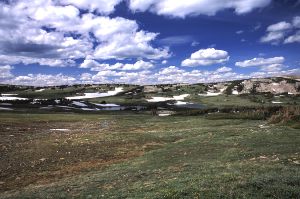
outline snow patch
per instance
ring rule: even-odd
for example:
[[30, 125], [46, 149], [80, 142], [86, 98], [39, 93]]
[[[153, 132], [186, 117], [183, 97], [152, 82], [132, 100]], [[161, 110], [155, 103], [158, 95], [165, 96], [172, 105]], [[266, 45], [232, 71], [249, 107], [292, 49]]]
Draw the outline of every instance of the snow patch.
[[189, 94], [183, 94], [178, 96], [174, 96], [172, 97], [176, 100], [185, 100], [183, 99], [189, 96]]
[[100, 109], [96, 109], [86, 108], [81, 108], [81, 110], [88, 111], [96, 111]]
[[52, 109], [54, 108], [49, 106], [47, 107], [40, 107], [40, 109]]
[[0, 107], [0, 110], [15, 110], [11, 108], [1, 107]]
[[280, 104], [284, 102], [276, 101], [272, 101], [273, 104]]
[[189, 103], [187, 102], [181, 101], [177, 101], [174, 105], [185, 105]]
[[35, 90], [35, 92], [41, 92], [45, 90], [46, 89], [38, 89], [40, 90]]
[[182, 95], [170, 97], [152, 97], [152, 99], [147, 99], [148, 102], [161, 102], [174, 100], [178, 101], [179, 100], [185, 100], [183, 99], [189, 96], [189, 94], [182, 94]]
[[9, 97], [3, 96], [5, 97], [0, 97], [0, 101], [5, 101], [6, 100], [10, 101], [19, 100], [28, 100], [28, 98], [24, 98], [14, 97]]
[[220, 89], [220, 92], [223, 93], [227, 88], [228, 87]]
[[162, 114], [158, 114], [158, 116], [163, 117], [170, 116], [172, 114], [164, 113], [160, 113]]
[[93, 103], [97, 106], [106, 107], [118, 107], [121, 105], [113, 104], [101, 104]]
[[73, 109], [77, 109], [75, 107], [65, 106], [60, 105], [56, 105], [55, 107], [62, 108]]
[[3, 96], [17, 96], [19, 94], [0, 94]]
[[0, 103], [0, 105], [5, 106], [12, 106], [12, 104], [10, 103]]
[[232, 90], [232, 94], [235, 95], [239, 95], [239, 92], [236, 90]]
[[65, 98], [71, 100], [84, 99], [99, 98], [104, 97], [113, 96], [123, 91], [123, 88], [122, 87], [118, 87], [113, 91], [109, 91], [105, 93], [98, 93], [100, 92], [92, 93], [84, 93], [84, 96], [77, 96], [71, 97], [67, 97]]
[[81, 102], [75, 101], [73, 101], [72, 104], [80, 107], [87, 107], [87, 105]]
[[222, 94], [222, 92], [215, 93], [211, 92], [208, 91], [206, 94], [199, 94], [197, 95], [205, 97], [210, 96], [217, 96]]
[[50, 131], [71, 131], [68, 129], [50, 129]]

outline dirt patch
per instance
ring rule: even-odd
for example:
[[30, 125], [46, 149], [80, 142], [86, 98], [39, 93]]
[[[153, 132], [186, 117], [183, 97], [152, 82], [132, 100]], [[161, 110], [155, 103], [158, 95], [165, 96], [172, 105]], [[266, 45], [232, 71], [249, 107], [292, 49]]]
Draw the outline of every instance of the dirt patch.
[[[14, 122], [0, 121], [0, 134], [1, 138], [0, 143], [0, 191], [16, 190], [29, 185], [29, 184], [40, 185], [46, 184], [65, 177], [72, 176], [81, 172], [85, 172], [93, 170], [100, 170], [110, 165], [128, 160], [128, 159], [143, 155], [144, 151], [142, 147], [144, 143], [139, 143], [133, 139], [125, 141], [121, 136], [110, 137], [111, 132], [114, 131], [115, 125], [114, 121], [97, 121], [53, 122], [42, 121], [22, 122]], [[67, 131], [52, 131], [49, 129], [70, 129]]]

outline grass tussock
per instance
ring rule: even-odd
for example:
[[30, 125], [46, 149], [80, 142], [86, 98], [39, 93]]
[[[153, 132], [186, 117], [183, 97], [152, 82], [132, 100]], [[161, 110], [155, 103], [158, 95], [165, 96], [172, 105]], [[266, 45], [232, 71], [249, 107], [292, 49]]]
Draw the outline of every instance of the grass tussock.
[[236, 119], [259, 120], [267, 120], [271, 124], [282, 124], [291, 126], [294, 128], [300, 128], [300, 106], [264, 106], [260, 107], [237, 107], [215, 108], [210, 108], [199, 110], [189, 110], [183, 111], [176, 113], [176, 115], [183, 116], [196, 116], [205, 115], [207, 119], [217, 120], [218, 119]]
[[287, 124], [293, 127], [300, 128], [300, 106], [291, 106], [287, 107], [284, 107], [279, 110], [268, 119], [268, 122], [272, 124]]
[[242, 107], [238, 106], [240, 107], [233, 107], [215, 108], [211, 108], [199, 110], [190, 110], [179, 112], [178, 111], [177, 115], [192, 116], [202, 115], [206, 115], [208, 119], [243, 119], [260, 120], [264, 120], [270, 117], [274, 114], [278, 112], [282, 107], [276, 106], [272, 107], [268, 106], [264, 107], [265, 106], [259, 107]]

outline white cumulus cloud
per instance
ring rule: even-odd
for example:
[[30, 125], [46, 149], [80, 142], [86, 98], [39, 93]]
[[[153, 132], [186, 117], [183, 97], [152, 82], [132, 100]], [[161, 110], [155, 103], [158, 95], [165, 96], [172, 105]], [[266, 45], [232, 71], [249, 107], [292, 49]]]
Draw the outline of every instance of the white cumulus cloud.
[[266, 34], [259, 40], [263, 43], [269, 43], [277, 45], [278, 44], [282, 43], [286, 44], [291, 43], [300, 42], [299, 30], [300, 28], [300, 17], [298, 16], [297, 16], [293, 18], [292, 22], [288, 22], [284, 21], [273, 24], [267, 27]]
[[241, 67], [259, 67], [261, 71], [273, 72], [282, 70], [287, 67], [283, 64], [285, 60], [285, 58], [283, 57], [274, 57], [272, 58], [254, 58], [250, 60], [245, 60], [240, 62], [236, 62], [235, 65]]
[[221, 73], [229, 72], [232, 71], [232, 68], [224, 66], [225, 67], [218, 68], [216, 71], [216, 72]]
[[[159, 33], [149, 32], [145, 30], [141, 30], [138, 24], [135, 20], [131, 20], [120, 17], [111, 17], [100, 15], [96, 15], [94, 11], [101, 13], [111, 13], [120, 0], [105, 1], [97, 0], [88, 1], [86, 0], [70, 1], [66, 0], [61, 1], [49, 0], [31, 1], [20, 0], [16, 1], [5, 1], [0, 2], [0, 60], [4, 64], [29, 64], [36, 63], [41, 65], [58, 66], [74, 66], [75, 60], [92, 56], [95, 59], [130, 59], [134, 58], [139, 59], [145, 58], [154, 59], [166, 58], [170, 56], [169, 49], [165, 48], [154, 47], [152, 43], [156, 38]], [[80, 13], [82, 9], [86, 9], [85, 13]]]
[[90, 12], [97, 11], [98, 13], [105, 14], [109, 14], [113, 12], [116, 5], [120, 3], [123, 0], [108, 0], [110, 1], [104, 0], [60, 0], [60, 3], [64, 5], [73, 5], [81, 9], [86, 9], [92, 11]]
[[291, 24], [284, 21], [282, 22], [281, 22], [268, 26], [267, 31], [271, 32], [278, 31], [282, 31], [287, 30], [292, 28], [292, 25]]
[[285, 45], [286, 44], [291, 43], [296, 43], [296, 42], [300, 43], [300, 31], [297, 31], [295, 34], [291, 35], [284, 40]]
[[141, 60], [138, 61], [132, 64], [126, 63], [124, 64], [119, 62], [111, 65], [106, 63], [100, 63], [94, 60], [87, 59], [79, 66], [82, 68], [90, 68], [92, 72], [93, 71], [113, 70], [144, 70], [149, 69], [154, 67], [153, 63]]
[[13, 75], [11, 72], [11, 71], [13, 68], [12, 66], [8, 65], [3, 65], [5, 66], [0, 66], [0, 79], [8, 79], [14, 76]]
[[254, 58], [250, 60], [240, 61], [242, 62], [236, 62], [235, 65], [241, 67], [246, 67], [261, 66], [275, 64], [282, 64], [285, 60], [285, 58], [283, 57], [274, 57], [272, 58]]
[[195, 67], [196, 66], [203, 66], [215, 64], [223, 63], [229, 60], [229, 57], [228, 52], [227, 52], [223, 50], [218, 50], [214, 48], [209, 48], [207, 49], [201, 49], [191, 54], [190, 58], [183, 60], [181, 64], [183, 66]]

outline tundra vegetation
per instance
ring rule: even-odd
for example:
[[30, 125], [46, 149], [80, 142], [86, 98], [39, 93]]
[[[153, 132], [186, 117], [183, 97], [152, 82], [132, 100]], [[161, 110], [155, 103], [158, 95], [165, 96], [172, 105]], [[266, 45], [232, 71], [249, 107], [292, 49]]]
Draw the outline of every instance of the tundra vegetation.
[[[0, 134], [0, 198], [300, 198], [300, 157], [299, 153], [300, 135], [300, 109], [299, 82], [283, 78], [267, 79], [267, 84], [283, 85], [285, 91], [280, 87], [270, 92], [268, 85], [263, 85], [257, 80], [252, 80], [253, 86], [249, 85], [250, 80], [210, 84], [182, 85], [160, 85], [148, 87], [133, 85], [81, 85], [39, 88], [1, 85], [1, 94], [13, 94], [18, 97], [27, 98], [27, 100], [0, 100]], [[117, 87], [123, 87], [122, 91], [112, 96], [79, 100], [67, 100], [68, 96], [81, 96], [87, 93], [112, 91]], [[154, 97], [161, 97], [159, 102], [147, 102]], [[175, 96], [190, 94], [182, 100]], [[202, 96], [210, 93], [221, 93], [213, 96]], [[238, 95], [230, 91], [238, 91]]]

